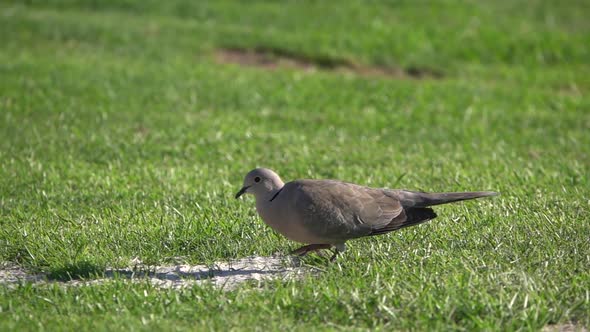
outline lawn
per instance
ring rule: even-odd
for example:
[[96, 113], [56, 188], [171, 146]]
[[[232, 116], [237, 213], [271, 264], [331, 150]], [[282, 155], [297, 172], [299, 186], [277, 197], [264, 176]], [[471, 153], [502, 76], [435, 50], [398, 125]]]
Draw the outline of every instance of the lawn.
[[[335, 178], [370, 186], [433, 191], [494, 190], [503, 193], [500, 197], [438, 207], [436, 221], [383, 236], [350, 241], [348, 251], [332, 264], [314, 255], [303, 262], [323, 271], [298, 279], [244, 284], [230, 292], [203, 285], [179, 290], [120, 280], [95, 286], [67, 287], [60, 285], [0, 285], [0, 330], [262, 330], [357, 329], [412, 330], [535, 330], [569, 323], [590, 328], [590, 26], [588, 1], [384, 1], [380, 2], [270, 1], [94, 1], [90, 0], [6, 1], [0, 3], [0, 261], [58, 278], [96, 278], [108, 267], [125, 267], [135, 257], [148, 264], [164, 264], [180, 259], [187, 264], [207, 264], [250, 256], [286, 255], [298, 245], [272, 232], [256, 215], [253, 199], [233, 200], [246, 172], [260, 165], [274, 169], [286, 180], [301, 178]], [[284, 66], [229, 63], [220, 53], [232, 50], [297, 64]]]

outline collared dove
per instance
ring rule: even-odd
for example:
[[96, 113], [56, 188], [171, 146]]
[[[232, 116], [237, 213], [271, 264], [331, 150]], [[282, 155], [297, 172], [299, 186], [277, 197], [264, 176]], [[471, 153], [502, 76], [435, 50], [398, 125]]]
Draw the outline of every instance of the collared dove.
[[496, 195], [499, 193], [489, 191], [471, 192], [430, 193], [380, 188], [372, 188], [335, 180], [297, 180], [284, 184], [280, 177], [272, 170], [258, 167], [246, 175], [242, 189], [236, 194], [235, 199], [246, 193], [255, 195], [257, 212], [266, 224], [289, 239], [300, 243], [309, 244], [291, 252], [297, 255], [304, 255], [309, 252], [336, 247], [331, 260], [346, 249], [345, 242], [350, 239], [383, 234], [406, 227], [416, 225], [434, 219], [437, 215], [429, 206]]

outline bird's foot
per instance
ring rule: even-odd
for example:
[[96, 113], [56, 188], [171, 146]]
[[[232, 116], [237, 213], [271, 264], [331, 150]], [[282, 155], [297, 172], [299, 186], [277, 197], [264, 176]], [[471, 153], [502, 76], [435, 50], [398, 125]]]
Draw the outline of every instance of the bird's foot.
[[330, 257], [329, 261], [332, 262], [335, 260], [340, 253], [338, 250], [334, 250], [334, 252], [332, 256]]
[[311, 244], [309, 245], [303, 246], [291, 252], [292, 255], [303, 256], [311, 252], [318, 251], [324, 249], [328, 249], [332, 246], [329, 244]]
[[334, 252], [330, 259], [330, 262], [332, 262], [336, 259], [338, 255], [342, 253], [346, 250], [346, 246], [345, 243], [334, 244]]

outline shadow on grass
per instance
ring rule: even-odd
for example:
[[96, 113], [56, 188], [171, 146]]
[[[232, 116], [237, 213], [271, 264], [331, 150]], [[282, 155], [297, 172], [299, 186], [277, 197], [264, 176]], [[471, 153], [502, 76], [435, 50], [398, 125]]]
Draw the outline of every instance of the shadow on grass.
[[109, 268], [87, 261], [76, 262], [51, 269], [47, 274], [35, 275], [22, 274], [14, 275], [7, 273], [6, 282], [17, 282], [21, 280], [28, 280], [33, 282], [48, 281], [72, 283], [74, 285], [100, 282], [111, 279], [124, 279], [136, 281], [145, 280], [164, 287], [181, 287], [209, 280], [215, 285], [225, 289], [233, 289], [239, 284], [249, 281], [260, 281], [275, 277], [285, 278], [304, 274], [310, 268], [302, 267], [298, 259], [279, 257], [268, 257], [252, 256], [235, 260], [218, 262], [207, 265], [187, 265], [183, 264], [158, 266], [145, 265], [140, 262], [134, 266], [126, 268]]
[[51, 269], [47, 275], [47, 280], [60, 281], [65, 281], [85, 279], [93, 279], [102, 277], [105, 275], [105, 271], [104, 266], [99, 265], [88, 261], [81, 261], [79, 262], [71, 263], [58, 267]]

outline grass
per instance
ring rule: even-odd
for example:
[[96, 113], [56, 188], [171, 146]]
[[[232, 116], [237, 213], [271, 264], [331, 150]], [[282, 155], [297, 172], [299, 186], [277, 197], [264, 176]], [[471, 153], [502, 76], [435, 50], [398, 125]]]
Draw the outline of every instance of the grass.
[[[304, 177], [337, 178], [368, 185], [433, 191], [498, 190], [502, 197], [437, 208], [440, 217], [431, 223], [385, 236], [354, 241], [337, 264], [318, 263], [326, 272], [296, 281], [267, 283], [257, 292], [248, 283], [229, 293], [203, 286], [180, 291], [123, 282], [87, 287], [0, 286], [0, 330], [86, 330], [285, 329], [508, 330], [536, 330], [550, 324], [590, 325], [590, 216], [590, 28], [585, 0], [558, 4], [550, 1], [442, 2], [430, 5], [404, 1], [371, 3], [351, 1], [337, 5], [316, 1], [253, 2], [246, 6], [236, 2], [116, 1], [8, 1], [0, 5], [0, 194], [0, 259], [61, 278], [94, 276], [108, 266], [125, 266], [135, 256], [147, 263], [162, 264], [178, 257], [195, 264], [255, 255], [285, 254], [296, 245], [272, 233], [257, 217], [251, 200], [233, 200], [246, 172], [259, 165], [276, 169], [285, 180]], [[308, 73], [292, 69], [264, 70], [215, 62], [215, 50], [223, 48], [269, 49], [314, 61], [347, 61], [380, 66], [433, 69], [444, 74], [441, 79], [413, 80], [359, 77], [323, 71]]]

